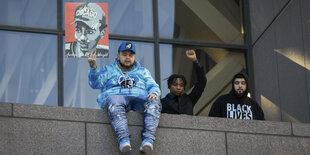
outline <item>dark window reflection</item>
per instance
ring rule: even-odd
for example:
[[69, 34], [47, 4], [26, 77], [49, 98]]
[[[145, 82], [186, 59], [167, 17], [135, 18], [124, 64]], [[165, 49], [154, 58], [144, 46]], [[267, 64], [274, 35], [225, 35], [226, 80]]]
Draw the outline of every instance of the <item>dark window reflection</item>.
[[1, 0], [0, 3], [0, 15], [1, 13], [0, 23], [1, 25], [24, 26], [28, 27], [56, 29], [57, 27], [57, 0]]
[[7, 31], [0, 31], [0, 47], [2, 48], [0, 52], [1, 57], [0, 58], [0, 101], [5, 102], [20, 103], [29, 104], [52, 105], [57, 106], [57, 35], [51, 35], [32, 33], [27, 33]]
[[241, 1], [237, 0], [198, 0], [194, 1], [186, 0], [180, 1], [176, 0], [159, 0], [159, 23], [160, 37], [163, 38], [173, 39], [190, 40], [202, 41], [218, 43], [237, 44], [243, 44], [243, 32], [241, 10]]

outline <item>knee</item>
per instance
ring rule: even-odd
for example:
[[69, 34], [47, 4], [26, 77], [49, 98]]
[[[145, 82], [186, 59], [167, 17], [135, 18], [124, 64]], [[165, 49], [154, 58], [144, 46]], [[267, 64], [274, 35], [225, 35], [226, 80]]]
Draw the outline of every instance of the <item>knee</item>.
[[162, 106], [160, 102], [160, 100], [154, 100], [149, 102], [148, 102], [145, 107], [145, 112], [153, 114], [154, 113], [160, 113], [162, 108]]

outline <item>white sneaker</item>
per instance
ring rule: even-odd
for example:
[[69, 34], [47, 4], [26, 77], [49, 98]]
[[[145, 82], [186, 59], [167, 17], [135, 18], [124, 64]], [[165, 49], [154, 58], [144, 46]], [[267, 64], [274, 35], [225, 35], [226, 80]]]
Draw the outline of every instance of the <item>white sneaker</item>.
[[120, 141], [120, 151], [123, 153], [125, 153], [131, 150], [131, 148], [130, 141], [128, 139], [124, 139]]
[[153, 150], [153, 141], [148, 139], [144, 139], [142, 142], [142, 143], [139, 150], [144, 153], [148, 154], [149, 153]]

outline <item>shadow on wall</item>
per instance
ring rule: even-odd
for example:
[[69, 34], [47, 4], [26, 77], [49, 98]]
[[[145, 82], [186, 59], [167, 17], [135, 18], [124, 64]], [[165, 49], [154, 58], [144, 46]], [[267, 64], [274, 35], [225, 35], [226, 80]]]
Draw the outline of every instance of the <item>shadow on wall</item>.
[[[272, 101], [268, 98], [268, 94], [262, 94], [256, 99], [261, 100], [261, 105], [265, 115], [266, 120], [277, 120], [296, 122], [305, 122], [309, 121], [309, 114], [310, 108], [309, 110], [310, 103], [304, 102], [300, 103], [300, 98], [297, 100], [297, 96], [302, 98], [309, 102], [309, 94], [307, 94], [307, 88], [310, 85], [300, 88], [296, 87], [301, 90], [298, 92], [294, 91], [294, 89], [290, 90], [285, 90], [278, 88], [282, 91], [286, 91], [282, 95], [288, 94], [292, 93], [292, 96], [287, 95], [281, 98], [280, 103], [276, 103]], [[307, 65], [307, 62], [310, 62], [310, 60], [304, 58], [301, 51], [297, 49], [291, 48], [287, 48], [285, 49], [275, 49], [274, 52], [276, 52], [276, 56], [280, 59], [286, 63], [283, 65], [289, 65], [283, 67], [288, 67], [296, 69], [301, 70], [305, 69], [305, 75], [310, 75], [310, 65]], [[293, 73], [288, 73], [288, 77], [282, 79], [286, 83], [292, 85], [301, 85], [301, 81], [296, 81], [295, 82], [296, 78], [290, 76], [298, 76]], [[301, 89], [306, 87], [305, 92]], [[279, 84], [279, 88], [280, 86], [282, 84]], [[292, 102], [295, 100], [297, 102]], [[279, 77], [278, 80], [281, 80]], [[286, 104], [285, 106], [282, 104]]]
[[304, 56], [300, 53], [302, 52], [297, 49], [291, 48], [288, 48], [284, 49], [274, 49], [274, 51], [278, 53], [299, 65], [299, 66], [304, 68], [308, 70], [306, 71], [310, 71], [310, 65], [306, 65], [306, 62], [310, 62], [310, 60], [305, 60]]
[[279, 106], [280, 105], [277, 105], [264, 96], [262, 94], [260, 97], [261, 102], [261, 106], [264, 112], [265, 118], [267, 120], [281, 120], [281, 113], [282, 111], [283, 116], [287, 118], [292, 122], [301, 122], [295, 118], [291, 115], [282, 109], [281, 111]]

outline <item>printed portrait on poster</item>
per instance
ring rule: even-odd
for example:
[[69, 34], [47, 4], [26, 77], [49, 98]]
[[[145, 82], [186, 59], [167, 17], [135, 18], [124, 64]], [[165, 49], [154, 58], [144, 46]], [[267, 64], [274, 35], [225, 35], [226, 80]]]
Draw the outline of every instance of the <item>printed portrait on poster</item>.
[[109, 53], [108, 15], [108, 3], [91, 3], [85, 2], [87, 3], [65, 3], [65, 53], [66, 57], [70, 58], [81, 58], [86, 57], [89, 52], [96, 52], [98, 58], [108, 57]]

